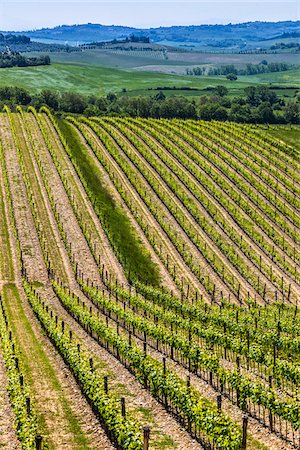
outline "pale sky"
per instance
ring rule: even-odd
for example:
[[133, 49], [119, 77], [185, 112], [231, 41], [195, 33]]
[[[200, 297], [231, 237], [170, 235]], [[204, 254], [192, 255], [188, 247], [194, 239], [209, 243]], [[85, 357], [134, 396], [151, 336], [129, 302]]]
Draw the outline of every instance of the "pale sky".
[[16, 1], [0, 0], [0, 30], [27, 30], [64, 24], [75, 24], [91, 22], [107, 25], [124, 25], [142, 28], [176, 25], [192, 25], [222, 23], [235, 23], [259, 20], [266, 21], [299, 20], [299, 2], [277, 0], [267, 1], [243, 0], [235, 1], [221, 0], [208, 2], [199, 0], [190, 1], [166, 0], [162, 1], [156, 0], [151, 1], [147, 0], [131, 1], [124, 0], [112, 1], [96, 0], [92, 1], [46, 0], [33, 1], [23, 0]]

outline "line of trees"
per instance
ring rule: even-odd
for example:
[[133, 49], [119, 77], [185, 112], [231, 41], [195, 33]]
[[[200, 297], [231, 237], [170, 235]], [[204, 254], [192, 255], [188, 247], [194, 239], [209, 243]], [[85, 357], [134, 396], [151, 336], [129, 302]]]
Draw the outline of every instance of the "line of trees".
[[270, 47], [271, 50], [281, 50], [290, 49], [294, 49], [295, 52], [300, 52], [300, 43], [290, 42], [286, 43], [282, 42], [278, 42]]
[[32, 105], [38, 108], [45, 104], [54, 111], [63, 113], [80, 114], [87, 116], [101, 116], [106, 115], [140, 117], [194, 119], [232, 121], [246, 123], [285, 123], [300, 124], [300, 93], [287, 101], [277, 96], [277, 94], [266, 86], [248, 87], [244, 90], [244, 96], [229, 98], [227, 88], [221, 85], [216, 87], [212, 95], [205, 95], [196, 100], [181, 96], [172, 96], [166, 97], [162, 90], [152, 96], [131, 97], [126, 95], [118, 96], [112, 93], [102, 97], [92, 96], [87, 97], [73, 92], [66, 92], [60, 93], [50, 90], [44, 90], [35, 95], [31, 95], [25, 89], [13, 87], [0, 88], [0, 109], [5, 104], [9, 104], [13, 108], [17, 105]]
[[6, 34], [0, 33], [0, 45], [3, 44], [9, 45], [12, 44], [26, 44], [30, 42], [30, 37], [24, 35], [20, 35]]
[[263, 73], [280, 72], [289, 70], [294, 67], [286, 63], [278, 63], [276, 62], [268, 63], [266, 59], [257, 64], [248, 63], [242, 68], [238, 68], [233, 64], [223, 65], [216, 67], [199, 66], [199, 67], [188, 68], [186, 71], [187, 75], [198, 76], [207, 75], [211, 76], [220, 75], [228, 76], [230, 74], [234, 74], [237, 76], [247, 75], [251, 75]]
[[42, 55], [38, 57], [26, 57], [22, 55], [18, 52], [11, 52], [7, 51], [9, 52], [4, 52], [0, 53], [0, 68], [17, 67], [37, 66], [40, 65], [49, 65], [51, 61], [49, 55]]

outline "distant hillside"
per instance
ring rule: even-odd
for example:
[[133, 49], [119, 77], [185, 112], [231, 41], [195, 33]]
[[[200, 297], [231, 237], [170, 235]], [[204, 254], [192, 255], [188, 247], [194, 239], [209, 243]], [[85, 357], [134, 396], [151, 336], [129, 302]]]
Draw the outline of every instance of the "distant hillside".
[[28, 52], [57, 52], [64, 51], [71, 52], [80, 50], [76, 47], [72, 46], [67, 46], [54, 43], [50, 44], [32, 41], [30, 37], [22, 34], [7, 34], [0, 33], [0, 53], [7, 52], [15, 52], [19, 53]]
[[299, 38], [300, 38], [300, 31], [296, 31], [292, 32], [287, 32], [283, 33], [280, 35], [269, 38], [266, 38], [264, 39], [265, 41], [277, 39], [279, 40], [280, 39]]
[[[216, 25], [201, 25], [165, 27], [145, 29], [139, 29], [123, 26], [107, 26], [99, 24], [62, 25], [54, 28], [45, 28], [38, 30], [26, 31], [26, 35], [34, 39], [42, 40], [65, 41], [70, 43], [82, 42], [109, 41], [115, 39], [124, 39], [133, 34], [136, 36], [148, 36], [152, 42], [168, 41], [179, 42], [202, 42], [208, 45], [215, 42], [227, 40], [231, 42], [251, 42], [260, 41], [288, 34], [300, 32], [300, 21], [285, 21], [283, 22], [250, 22], [238, 24]], [[9, 32], [17, 35], [21, 33]]]

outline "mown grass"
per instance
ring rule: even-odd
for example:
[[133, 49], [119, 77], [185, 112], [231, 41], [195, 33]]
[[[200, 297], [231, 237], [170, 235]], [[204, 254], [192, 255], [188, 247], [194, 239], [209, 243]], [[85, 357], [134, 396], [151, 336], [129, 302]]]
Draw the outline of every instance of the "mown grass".
[[[86, 95], [104, 95], [110, 92], [121, 92], [124, 87], [128, 91], [137, 89], [141, 89], [145, 90], [149, 87], [170, 86], [186, 86], [197, 87], [201, 82], [195, 77], [184, 77], [159, 73], [117, 69], [104, 67], [92, 64], [75, 64], [54, 63], [49, 66], [26, 67], [2, 68], [0, 74], [0, 86], [16, 86], [25, 88], [34, 93], [41, 91], [43, 89], [51, 89], [59, 91], [68, 91], [77, 92]], [[216, 86], [219, 82], [215, 80]]]
[[12, 281], [14, 277], [14, 272], [12, 259], [6, 256], [11, 254], [10, 240], [9, 235], [5, 209], [3, 196], [2, 198], [1, 185], [0, 187], [0, 244], [1, 248], [0, 257], [0, 275], [2, 279], [8, 281]]
[[[13, 281], [14, 277], [14, 270], [12, 256], [11, 245], [8, 228], [9, 224], [8, 216], [6, 216], [5, 203], [4, 204], [5, 191], [4, 178], [3, 180], [3, 186], [0, 185], [0, 244], [1, 248], [0, 257], [0, 276], [2, 280], [9, 281]], [[6, 172], [6, 168], [4, 160], [4, 154], [1, 139], [0, 142], [0, 162], [3, 175]]]
[[287, 144], [291, 146], [300, 152], [300, 126], [295, 126], [283, 125], [285, 126], [275, 125], [277, 126], [272, 126], [267, 129], [266, 128], [266, 132], [274, 137], [279, 139], [283, 141]]
[[137, 235], [124, 211], [117, 204], [104, 184], [100, 173], [95, 163], [81, 143], [76, 132], [69, 123], [61, 118], [58, 122], [61, 131], [64, 135], [67, 141], [71, 154], [70, 156], [75, 166], [79, 168], [82, 178], [86, 183], [89, 196], [97, 204], [96, 210], [100, 221], [119, 260], [130, 280], [138, 280], [144, 283], [154, 285], [159, 285], [160, 279], [159, 271], [156, 265], [151, 259], [149, 254], [145, 249], [142, 243]]
[[[54, 63], [49, 66], [0, 68], [0, 87], [8, 85], [22, 87], [34, 94], [44, 89], [51, 89], [63, 92], [68, 91], [77, 92], [86, 95], [105, 95], [110, 92], [120, 93], [125, 88], [128, 92], [139, 91], [141, 95], [149, 95], [148, 88], [154, 88], [162, 86], [173, 87], [194, 87], [202, 89], [219, 85], [223, 85], [237, 95], [242, 92], [245, 87], [262, 83], [268, 85], [272, 82], [277, 85], [285, 85], [299, 86], [299, 71], [289, 71], [276, 74], [264, 74], [255, 76], [239, 77], [237, 81], [231, 82], [225, 76], [203, 77], [184, 76], [155, 72], [139, 70], [104, 67], [96, 64], [82, 63]], [[186, 95], [183, 90], [182, 95]]]

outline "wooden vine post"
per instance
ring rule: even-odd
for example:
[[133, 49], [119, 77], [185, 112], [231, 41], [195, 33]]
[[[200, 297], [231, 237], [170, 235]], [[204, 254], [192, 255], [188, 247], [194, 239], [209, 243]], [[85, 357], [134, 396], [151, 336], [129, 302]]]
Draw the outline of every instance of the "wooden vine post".
[[149, 450], [150, 431], [150, 427], [148, 426], [144, 426], [143, 429], [143, 439], [144, 437], [143, 444], [143, 450]]
[[[270, 430], [271, 432], [275, 431], [273, 429], [273, 415], [271, 409], [269, 409], [269, 422]], [[269, 386], [271, 390], [272, 388], [272, 377], [270, 374], [269, 379]]]
[[104, 376], [104, 389], [106, 396], [108, 393], [108, 376]]
[[36, 450], [41, 450], [42, 448], [42, 437], [41, 435], [37, 435], [35, 438]]
[[126, 410], [125, 399], [123, 396], [121, 399], [121, 412], [123, 417], [125, 418], [126, 416]]
[[245, 415], [243, 417], [242, 435], [242, 450], [246, 450], [247, 444], [247, 433], [248, 421], [248, 417], [249, 416]]
[[217, 396], [217, 407], [219, 412], [221, 412], [222, 404], [222, 396], [223, 395], [219, 394]]

